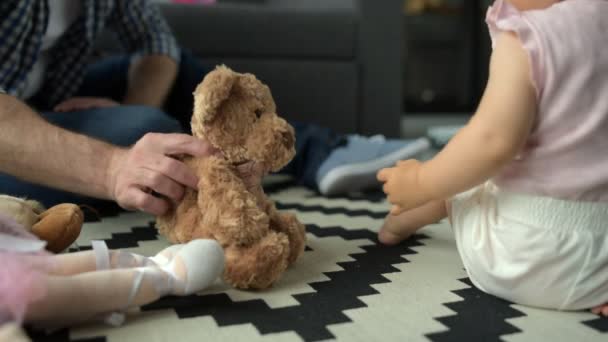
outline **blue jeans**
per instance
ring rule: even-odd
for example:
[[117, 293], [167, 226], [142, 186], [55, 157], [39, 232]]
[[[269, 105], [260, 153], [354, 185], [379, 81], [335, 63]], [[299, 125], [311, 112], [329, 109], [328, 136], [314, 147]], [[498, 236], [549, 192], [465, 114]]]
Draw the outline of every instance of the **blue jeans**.
[[[128, 146], [134, 143], [146, 133], [151, 132], [167, 133], [180, 131], [189, 132], [189, 125], [192, 112], [193, 99], [192, 92], [210, 69], [206, 67], [187, 52], [182, 54], [176, 81], [166, 101], [165, 112], [145, 106], [122, 106], [65, 113], [47, 112], [43, 111], [41, 115], [52, 123], [67, 129], [104, 140], [117, 145]], [[298, 122], [289, 122], [294, 126], [296, 138], [296, 157], [280, 172], [293, 175], [298, 183], [316, 189], [315, 175], [318, 169], [331, 152], [344, 139], [327, 128]], [[77, 96], [88, 96], [107, 97], [121, 102], [126, 92], [129, 58], [125, 56], [117, 56], [104, 59], [90, 66]], [[31, 198], [39, 201], [48, 206], [66, 202], [96, 206], [101, 201], [24, 182], [8, 175], [0, 174], [0, 193]]]

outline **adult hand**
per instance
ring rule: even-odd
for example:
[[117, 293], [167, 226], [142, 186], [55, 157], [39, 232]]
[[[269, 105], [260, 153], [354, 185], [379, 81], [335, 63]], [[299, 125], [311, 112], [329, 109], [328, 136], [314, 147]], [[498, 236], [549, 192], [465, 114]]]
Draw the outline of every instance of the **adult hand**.
[[390, 214], [397, 215], [407, 210], [415, 208], [420, 206], [431, 200], [430, 196], [427, 191], [421, 188], [419, 181], [419, 175], [422, 164], [418, 161], [413, 159], [398, 162], [395, 167], [382, 169], [378, 172], [377, 177], [379, 181], [384, 182], [383, 189], [387, 196], [388, 201], [392, 204]]
[[120, 105], [121, 104], [108, 98], [94, 97], [73, 97], [60, 103], [54, 107], [54, 111], [59, 112], [65, 112], [83, 110], [96, 108], [100, 108], [111, 107]]
[[170, 134], [148, 133], [129, 149], [122, 149], [116, 150], [110, 164], [107, 182], [110, 196], [122, 207], [129, 210], [141, 210], [156, 215], [162, 215], [171, 207], [171, 201], [176, 202], [180, 201], [184, 195], [185, 187], [197, 188], [198, 179], [194, 172], [182, 162], [171, 156], [184, 155], [203, 157], [217, 152], [207, 141], [184, 134]]

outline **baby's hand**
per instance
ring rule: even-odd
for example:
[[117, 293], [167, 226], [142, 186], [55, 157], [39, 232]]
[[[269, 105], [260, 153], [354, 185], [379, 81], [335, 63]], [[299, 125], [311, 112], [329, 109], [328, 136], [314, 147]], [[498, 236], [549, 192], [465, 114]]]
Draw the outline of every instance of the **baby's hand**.
[[377, 177], [379, 181], [384, 182], [383, 190], [387, 195], [388, 200], [392, 205], [390, 214], [397, 215], [407, 210], [421, 206], [430, 200], [429, 195], [420, 186], [418, 178], [419, 172], [422, 164], [418, 160], [410, 159], [412, 160], [399, 161], [395, 167], [382, 169], [378, 172]]

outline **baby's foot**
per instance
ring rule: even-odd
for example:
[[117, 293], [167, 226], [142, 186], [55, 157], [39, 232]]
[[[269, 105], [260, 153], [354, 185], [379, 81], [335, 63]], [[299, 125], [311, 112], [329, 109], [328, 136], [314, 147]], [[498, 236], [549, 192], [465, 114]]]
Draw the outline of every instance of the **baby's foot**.
[[446, 217], [447, 213], [445, 200], [430, 202], [424, 205], [404, 212], [396, 216], [388, 214], [378, 236], [381, 243], [389, 245], [394, 245], [408, 238], [419, 229], [429, 224], [435, 223]]
[[419, 227], [412, 225], [411, 221], [406, 212], [396, 216], [391, 214], [387, 215], [383, 224], [378, 234], [378, 238], [380, 242], [386, 245], [395, 245], [408, 238], [416, 232]]
[[608, 317], [608, 303], [601, 305], [592, 309], [592, 313], [599, 315], [604, 315], [602, 316]]
[[[198, 292], [212, 284], [219, 275], [223, 272], [224, 266], [224, 252], [220, 245], [214, 240], [200, 240], [193, 240], [177, 250], [170, 260], [166, 259], [168, 262], [164, 263], [160, 260], [160, 268], [169, 275], [168, 284], [168, 293], [175, 295], [188, 295]], [[176, 251], [174, 249], [168, 252]]]

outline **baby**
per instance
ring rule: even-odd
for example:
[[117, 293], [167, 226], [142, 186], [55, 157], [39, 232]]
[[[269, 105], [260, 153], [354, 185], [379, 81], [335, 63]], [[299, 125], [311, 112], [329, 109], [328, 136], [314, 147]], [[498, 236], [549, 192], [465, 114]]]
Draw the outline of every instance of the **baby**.
[[394, 167], [381, 170], [377, 175], [392, 206], [378, 239], [384, 244], [396, 244], [424, 226], [448, 216], [454, 231], [458, 249], [471, 281], [481, 290], [519, 304], [562, 310], [592, 309], [594, 313], [608, 316], [608, 136], [608, 55], [605, 42], [608, 35], [608, 0], [497, 0], [488, 12], [487, 19], [493, 43], [489, 80], [478, 109], [467, 125], [459, 131], [444, 149], [428, 162], [409, 160], [400, 162]]

